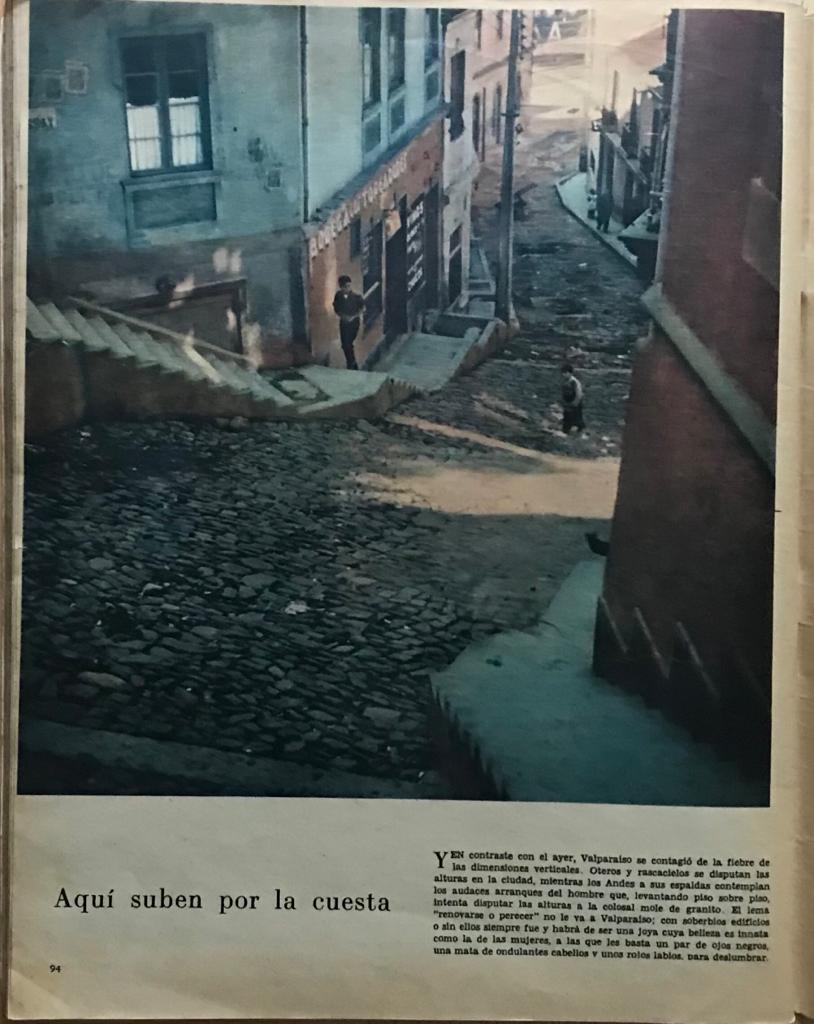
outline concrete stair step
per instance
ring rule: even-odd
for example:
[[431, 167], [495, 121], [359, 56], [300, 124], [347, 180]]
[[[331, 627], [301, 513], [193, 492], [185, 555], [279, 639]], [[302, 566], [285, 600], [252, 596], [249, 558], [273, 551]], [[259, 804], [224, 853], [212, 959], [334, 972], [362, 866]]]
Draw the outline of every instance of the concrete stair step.
[[[246, 360], [231, 359], [230, 354], [204, 344], [197, 345], [179, 334], [156, 327], [154, 334], [150, 323], [93, 304], [77, 298], [63, 311], [50, 302], [36, 303], [28, 298], [26, 331], [29, 340], [43, 343], [78, 345], [99, 356], [128, 362], [145, 373], [172, 376], [193, 385], [215, 391], [228, 400], [230, 394], [244, 400], [239, 405], [242, 415], [252, 416], [252, 404], [258, 418], [273, 418], [277, 415], [323, 418], [350, 418], [379, 416], [403, 399], [422, 389], [415, 381], [398, 379], [394, 374], [365, 373], [308, 367], [279, 381], [260, 373]], [[417, 344], [432, 345], [432, 336], [418, 336]], [[461, 339], [445, 339], [459, 345]]]
[[251, 383], [241, 378], [239, 372], [232, 366], [224, 360], [214, 356], [210, 356], [206, 359], [216, 372], [222, 381], [232, 390], [240, 394], [247, 395], [251, 393]]
[[110, 353], [109, 343], [100, 335], [92, 324], [84, 318], [78, 310], [68, 309], [63, 312], [66, 319], [81, 337], [84, 344], [92, 351]]
[[187, 375], [185, 369], [176, 362], [170, 347], [158, 341], [145, 332], [134, 332], [146, 350], [158, 360], [159, 371], [163, 374], [181, 376]]
[[386, 373], [395, 379], [406, 382], [425, 392], [437, 391], [453, 378], [478, 336], [476, 332], [468, 332], [462, 337], [417, 333], [400, 338], [375, 366], [377, 371]]
[[147, 338], [140, 332], [136, 332], [125, 324], [117, 324], [115, 332], [128, 348], [135, 353], [138, 366], [159, 368], [162, 364], [161, 357]]
[[77, 331], [66, 319], [60, 310], [52, 303], [44, 303], [39, 305], [39, 310], [42, 316], [51, 327], [60, 334], [60, 339], [67, 343], [80, 343], [82, 340], [81, 336]]
[[107, 345], [111, 353], [114, 357], [136, 361], [137, 357], [136, 353], [127, 345], [104, 319], [98, 316], [94, 316], [88, 321], [95, 332]]
[[62, 334], [47, 319], [31, 299], [27, 299], [26, 331], [33, 339], [43, 342], [63, 342]]

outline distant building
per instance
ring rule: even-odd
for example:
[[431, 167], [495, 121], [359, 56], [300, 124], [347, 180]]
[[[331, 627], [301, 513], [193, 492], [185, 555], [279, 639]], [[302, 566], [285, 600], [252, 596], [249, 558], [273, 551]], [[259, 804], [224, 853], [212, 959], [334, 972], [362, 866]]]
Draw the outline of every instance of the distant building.
[[475, 58], [484, 12], [472, 10], [449, 10], [444, 13], [445, 98], [448, 104], [444, 150], [443, 247], [446, 289], [442, 304], [446, 307], [465, 304], [467, 300], [470, 263], [472, 189], [481, 166], [475, 147], [473, 98], [475, 94], [474, 82]]
[[589, 30], [593, 13], [586, 9], [567, 10], [563, 9], [544, 9], [534, 12], [534, 29], [535, 51], [533, 58], [533, 65], [562, 67], [585, 64], [588, 54]]
[[[507, 75], [512, 10], [483, 9], [475, 12], [475, 46], [471, 56], [473, 60], [471, 110], [471, 132], [475, 151], [481, 161], [485, 160], [488, 154], [503, 144], [505, 123]], [[528, 99], [531, 82], [534, 41], [534, 11], [521, 11], [521, 41], [518, 65], [518, 97], [521, 104]]]
[[[607, 24], [609, 13], [599, 19], [595, 14], [591, 22], [593, 43], [590, 77], [594, 100], [602, 95], [602, 110], [592, 116], [592, 132], [588, 133], [585, 159], [586, 186], [591, 194], [611, 196], [613, 217], [624, 229], [619, 236], [638, 258], [640, 271], [645, 279], [651, 279], [654, 270], [659, 228], [663, 170], [668, 136], [675, 54], [676, 14], [658, 18], [656, 24], [638, 35], [611, 45], [612, 29]], [[617, 34], [624, 30], [624, 24], [616, 26]], [[604, 52], [600, 59], [595, 51], [601, 48]]]
[[336, 316], [331, 307], [338, 276], [347, 273], [367, 299], [367, 316], [357, 347], [363, 359], [383, 340], [416, 326], [424, 310], [443, 302], [441, 243], [443, 132], [443, 58], [440, 10], [111, 2], [103, 4], [34, 0], [31, 6], [30, 217], [29, 270], [31, 293], [57, 297], [75, 293], [258, 358], [267, 365], [315, 360], [341, 363]]
[[775, 13], [689, 10], [679, 14], [675, 90], [665, 186], [666, 203], [655, 283], [644, 298], [656, 324], [636, 359], [627, 414], [618, 494], [596, 633], [596, 672], [642, 693], [646, 699], [726, 752], [745, 754], [765, 769], [768, 757], [771, 688], [775, 422], [777, 381], [783, 17]]

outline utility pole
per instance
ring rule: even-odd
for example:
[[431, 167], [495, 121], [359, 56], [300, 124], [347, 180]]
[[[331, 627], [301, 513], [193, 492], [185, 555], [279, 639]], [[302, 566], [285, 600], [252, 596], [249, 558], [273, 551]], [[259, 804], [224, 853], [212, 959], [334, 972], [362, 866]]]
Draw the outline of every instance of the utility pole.
[[501, 188], [499, 211], [498, 246], [498, 259], [495, 316], [509, 325], [512, 318], [512, 269], [513, 247], [514, 191], [514, 164], [516, 121], [518, 114], [518, 62], [522, 24], [522, 11], [513, 8], [511, 15], [510, 48], [509, 52]]

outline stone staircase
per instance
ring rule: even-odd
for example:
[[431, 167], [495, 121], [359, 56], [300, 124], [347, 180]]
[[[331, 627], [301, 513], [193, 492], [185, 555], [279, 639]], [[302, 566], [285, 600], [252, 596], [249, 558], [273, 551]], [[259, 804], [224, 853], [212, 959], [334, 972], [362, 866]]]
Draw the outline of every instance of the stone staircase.
[[445, 311], [429, 310], [424, 315], [423, 330], [400, 336], [388, 345], [382, 346], [375, 352], [366, 368], [386, 373], [397, 381], [410, 385], [418, 392], [428, 394], [441, 390], [449, 381], [471, 369], [493, 352], [505, 339], [505, 328], [495, 317], [495, 283], [484, 249], [478, 238], [471, 238], [468, 298], [464, 307], [454, 306]]
[[461, 337], [418, 332], [399, 337], [376, 362], [376, 369], [411, 385], [419, 391], [426, 394], [438, 391], [460, 372], [470, 350], [478, 340], [480, 332], [477, 328], [471, 328]]
[[52, 302], [27, 300], [26, 435], [37, 436], [86, 420], [168, 418], [240, 418], [253, 419], [366, 418], [380, 416], [417, 390], [408, 380], [398, 381], [385, 373], [356, 373], [312, 367], [278, 372], [258, 370], [250, 358], [75, 297], [59, 306]]
[[158, 374], [236, 397], [249, 397], [265, 411], [277, 413], [292, 409], [296, 401], [256, 371], [246, 357], [171, 332], [79, 299], [72, 300], [70, 307], [60, 309], [52, 302], [35, 303], [28, 298], [26, 328], [29, 341], [40, 344], [75, 346], [90, 353], [102, 354], [137, 369], [154, 371]]
[[469, 298], [467, 305], [466, 312], [475, 316], [495, 317], [495, 293], [496, 287], [483, 246], [478, 238], [473, 235], [470, 245], [470, 265], [468, 286]]

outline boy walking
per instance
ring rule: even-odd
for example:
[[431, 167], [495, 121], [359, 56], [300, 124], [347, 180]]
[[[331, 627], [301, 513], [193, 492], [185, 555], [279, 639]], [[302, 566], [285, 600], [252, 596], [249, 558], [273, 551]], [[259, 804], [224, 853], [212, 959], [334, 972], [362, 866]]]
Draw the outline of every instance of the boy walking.
[[611, 193], [607, 191], [603, 191], [598, 197], [596, 203], [596, 220], [598, 229], [604, 233], [608, 233], [613, 207], [613, 198]]
[[583, 410], [583, 388], [580, 381], [574, 374], [572, 364], [566, 362], [561, 369], [561, 394], [563, 410], [562, 429], [564, 434], [569, 435], [572, 428], [576, 428], [579, 434], [585, 429]]
[[361, 320], [365, 307], [364, 297], [353, 291], [350, 277], [344, 275], [339, 278], [339, 291], [336, 292], [333, 304], [333, 308], [339, 319], [341, 345], [348, 369], [358, 370], [354, 349], [354, 343], [359, 331]]

